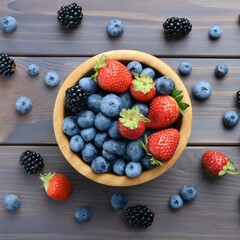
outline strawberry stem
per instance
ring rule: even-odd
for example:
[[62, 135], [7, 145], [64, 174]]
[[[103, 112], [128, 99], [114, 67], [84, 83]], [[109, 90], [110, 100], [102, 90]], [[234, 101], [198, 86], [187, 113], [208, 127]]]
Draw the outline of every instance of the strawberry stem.
[[238, 171], [236, 166], [229, 158], [227, 163], [223, 168], [218, 174], [220, 176], [222, 176], [226, 174], [227, 173], [233, 175], [237, 175], [238, 173]]
[[90, 77], [94, 80], [96, 80], [98, 75], [98, 71], [101, 70], [99, 69], [105, 66], [108, 59], [107, 56], [103, 55], [96, 63], [94, 66], [94, 69], [95, 73]]
[[133, 74], [135, 78], [132, 82], [134, 86], [134, 91], [139, 91], [143, 93], [144, 94], [148, 93], [149, 92], [153, 89], [155, 88], [155, 86], [152, 79], [151, 79], [149, 75], [145, 74], [140, 74], [140, 77], [137, 73], [133, 73]]
[[55, 172], [49, 172], [51, 173], [40, 174], [40, 178], [43, 183], [43, 184], [42, 188], [43, 186], [46, 192], [47, 191], [49, 186], [49, 182], [53, 177], [55, 174]]

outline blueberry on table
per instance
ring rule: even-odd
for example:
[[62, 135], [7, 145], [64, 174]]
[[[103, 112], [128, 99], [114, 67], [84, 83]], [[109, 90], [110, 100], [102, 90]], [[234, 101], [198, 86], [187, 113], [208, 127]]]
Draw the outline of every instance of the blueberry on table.
[[139, 176], [142, 172], [142, 165], [138, 162], [134, 162], [133, 161], [129, 162], [126, 166], [125, 171], [126, 175], [130, 178], [134, 178]]
[[32, 76], [35, 76], [39, 74], [40, 70], [39, 66], [35, 64], [30, 64], [27, 69], [28, 74]]
[[92, 215], [92, 211], [91, 207], [83, 206], [82, 207], [78, 207], [75, 211], [75, 219], [80, 222], [82, 223], [83, 222], [89, 221], [91, 219]]
[[107, 25], [107, 31], [110, 37], [119, 37], [123, 34], [124, 30], [124, 25], [122, 21], [118, 19], [113, 19], [109, 21]]
[[223, 77], [227, 74], [229, 70], [227, 65], [223, 64], [218, 64], [215, 69], [215, 73], [216, 77], [222, 78]]
[[210, 38], [214, 40], [218, 39], [222, 36], [223, 32], [222, 28], [219, 26], [212, 26], [209, 30], [209, 34]]
[[8, 32], [14, 32], [16, 30], [17, 26], [17, 21], [14, 17], [10, 16], [7, 16], [3, 17], [0, 21], [0, 26], [3, 31]]
[[174, 82], [171, 78], [164, 76], [162, 77], [161, 77], [155, 80], [155, 86], [157, 95], [171, 95], [175, 87], [175, 83]]
[[25, 113], [29, 112], [32, 107], [32, 101], [30, 100], [31, 99], [25, 96], [22, 96], [18, 98], [15, 104], [16, 110], [19, 112], [24, 114]]
[[58, 73], [54, 71], [49, 71], [45, 76], [44, 78], [45, 84], [49, 87], [53, 88], [57, 86], [60, 82], [60, 77]]
[[179, 67], [178, 70], [179, 68], [179, 73], [183, 76], [185, 76], [191, 73], [192, 69], [192, 67], [191, 63], [185, 61], [181, 63], [180, 63]]
[[170, 196], [169, 200], [169, 204], [170, 208], [175, 209], [175, 210], [179, 209], [183, 207], [183, 200], [181, 196], [177, 194]]
[[5, 209], [6, 209], [13, 212], [19, 209], [20, 205], [20, 200], [18, 196], [14, 194], [7, 194], [9, 195], [5, 195], [2, 202]]
[[211, 84], [205, 81], [201, 81], [199, 82], [193, 86], [192, 90], [193, 96], [197, 99], [201, 100], [205, 100], [205, 99], [209, 98], [212, 92], [212, 88]]
[[229, 110], [225, 112], [223, 116], [223, 121], [225, 125], [225, 126], [230, 128], [234, 127], [239, 123], [240, 117], [238, 112], [234, 110]]
[[126, 194], [122, 193], [114, 193], [111, 197], [111, 204], [112, 208], [118, 211], [122, 210], [126, 207], [128, 200], [128, 196]]
[[183, 199], [186, 201], [193, 201], [195, 198], [196, 200], [196, 198], [198, 194], [198, 192], [195, 186], [194, 186], [190, 184], [186, 184], [188, 185], [183, 185], [180, 189], [180, 195], [182, 198]]

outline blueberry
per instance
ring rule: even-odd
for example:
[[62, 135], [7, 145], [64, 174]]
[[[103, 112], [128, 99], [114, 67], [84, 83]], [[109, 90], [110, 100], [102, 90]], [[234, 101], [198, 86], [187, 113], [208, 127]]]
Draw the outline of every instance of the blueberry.
[[94, 126], [95, 116], [94, 112], [93, 112], [89, 110], [85, 110], [81, 111], [78, 115], [77, 121], [79, 126], [82, 128], [89, 128]]
[[15, 211], [19, 209], [20, 205], [20, 201], [19, 197], [13, 194], [7, 194], [9, 195], [5, 195], [3, 199], [3, 204], [4, 208], [10, 211]]
[[209, 34], [210, 38], [214, 40], [220, 38], [222, 36], [223, 32], [222, 28], [219, 26], [212, 26], [209, 30]]
[[121, 135], [118, 128], [118, 120], [114, 120], [116, 121], [113, 121], [108, 129], [108, 134], [111, 138], [116, 139], [122, 138], [121, 137]]
[[143, 103], [139, 103], [135, 104], [139, 107], [140, 113], [141, 113], [146, 117], [147, 117], [148, 111], [149, 110], [147, 105]]
[[32, 102], [29, 98], [25, 96], [22, 96], [18, 98], [15, 104], [16, 110], [19, 112], [24, 114], [25, 113], [29, 112], [32, 107]]
[[85, 77], [81, 79], [80, 79], [79, 83], [77, 84], [85, 90], [87, 95], [90, 95], [96, 93], [98, 89], [98, 85], [97, 82], [90, 77]]
[[190, 74], [192, 70], [192, 66], [191, 63], [185, 61], [181, 63], [180, 62], [179, 69], [179, 73], [184, 76]]
[[85, 142], [89, 142], [93, 140], [94, 140], [94, 139], [96, 135], [96, 129], [93, 127], [89, 128], [83, 129], [80, 131], [80, 133], [82, 137]]
[[140, 161], [140, 162], [142, 165], [143, 166], [147, 169], [151, 169], [157, 166], [153, 164], [152, 164], [150, 160], [151, 157], [149, 155], [145, 155]]
[[17, 26], [17, 21], [14, 17], [10, 16], [7, 16], [3, 17], [0, 21], [0, 26], [3, 31], [8, 32], [14, 32], [16, 30]]
[[68, 116], [63, 119], [62, 129], [64, 133], [65, 133], [69, 136], [71, 136], [79, 134], [80, 130], [77, 122], [77, 118], [74, 116]]
[[103, 145], [103, 149], [108, 152], [114, 154], [122, 155], [125, 154], [126, 148], [126, 144], [125, 142], [113, 139], [108, 139], [110, 140], [105, 141]]
[[173, 209], [178, 209], [182, 208], [183, 204], [183, 200], [181, 196], [177, 194], [175, 195], [170, 196], [169, 201], [169, 206]]
[[102, 96], [98, 94], [93, 94], [89, 96], [88, 95], [87, 101], [87, 105], [88, 109], [93, 111], [95, 112], [99, 112], [100, 110], [100, 103], [102, 99]]
[[39, 74], [40, 70], [39, 66], [38, 66], [35, 64], [30, 64], [27, 69], [28, 74], [32, 76], [35, 76]]
[[100, 105], [100, 109], [106, 116], [113, 117], [118, 116], [120, 112], [122, 109], [122, 103], [121, 98], [114, 94], [108, 94], [102, 98]]
[[123, 108], [127, 109], [132, 108], [133, 103], [133, 99], [130, 93], [128, 92], [124, 93], [119, 95], [119, 96], [122, 102], [122, 108]]
[[57, 86], [60, 82], [60, 77], [58, 73], [54, 71], [49, 71], [45, 76], [44, 80], [46, 85], [49, 87], [53, 88]]
[[118, 19], [113, 19], [109, 21], [107, 25], [107, 31], [110, 37], [118, 37], [122, 35], [124, 31], [124, 25], [122, 21]]
[[97, 133], [94, 139], [94, 143], [98, 148], [102, 148], [103, 144], [108, 138], [108, 136], [106, 132], [101, 132]]
[[110, 153], [104, 150], [102, 150], [102, 156], [107, 160], [112, 162], [112, 161], [116, 159], [115, 154]]
[[225, 76], [228, 72], [228, 70], [229, 70], [227, 65], [223, 64], [218, 64], [215, 69], [215, 73], [216, 77], [221, 78]]
[[134, 162], [133, 161], [129, 162], [126, 166], [125, 171], [126, 175], [130, 178], [134, 178], [139, 176], [141, 174], [142, 170], [142, 165], [138, 162]]
[[192, 89], [193, 95], [196, 98], [200, 100], [204, 100], [210, 97], [212, 91], [212, 87], [211, 84], [205, 81], [199, 81], [198, 83], [194, 85]]
[[89, 207], [86, 206], [82, 207], [78, 207], [75, 211], [75, 219], [80, 222], [82, 223], [83, 222], [89, 221], [91, 219], [92, 215], [92, 209]]
[[113, 209], [118, 211], [123, 210], [126, 206], [128, 202], [128, 196], [126, 194], [122, 193], [114, 193], [111, 197], [111, 205]]
[[71, 137], [70, 142], [70, 148], [75, 152], [79, 152], [83, 149], [84, 143], [84, 142], [81, 136], [79, 135], [75, 135]]
[[135, 73], [140, 74], [142, 71], [142, 66], [140, 62], [136, 61], [132, 61], [128, 63], [127, 66], [128, 70], [131, 72], [132, 76], [134, 72]]
[[157, 79], [156, 79], [155, 83], [155, 87], [156, 89], [157, 95], [171, 95], [175, 87], [175, 83], [174, 82], [172, 79], [165, 76], [161, 77]]
[[125, 171], [126, 165], [125, 161], [122, 159], [118, 159], [118, 161], [117, 159], [113, 165], [113, 172], [117, 174], [118, 175], [125, 175]]
[[109, 171], [110, 170], [110, 166], [111, 166], [109, 162], [104, 158], [101, 156], [100, 156], [96, 158], [92, 161], [91, 166], [92, 170], [96, 173], [105, 173]]
[[111, 118], [105, 115], [101, 112], [100, 112], [96, 115], [95, 120], [95, 126], [98, 130], [103, 131], [107, 130], [110, 127], [111, 123]]
[[225, 126], [230, 128], [236, 126], [239, 122], [240, 119], [239, 114], [237, 111], [233, 110], [229, 110], [225, 112], [223, 116], [223, 121], [225, 125]]
[[195, 186], [188, 184], [187, 185], [183, 185], [180, 189], [180, 195], [182, 198], [183, 199], [187, 201], [191, 201], [195, 199], [197, 197], [198, 193], [198, 192]]
[[89, 163], [93, 161], [97, 156], [98, 153], [96, 147], [91, 143], [86, 143], [83, 148], [81, 152], [82, 157], [84, 161]]
[[149, 76], [150, 76], [150, 78], [154, 79], [155, 75], [155, 71], [151, 68], [147, 67], [148, 68], [144, 68], [141, 73], [145, 74]]
[[126, 153], [130, 161], [138, 162], [139, 161], [143, 158], [146, 153], [145, 152], [143, 148], [139, 145], [138, 141], [132, 141], [128, 143], [126, 149]]

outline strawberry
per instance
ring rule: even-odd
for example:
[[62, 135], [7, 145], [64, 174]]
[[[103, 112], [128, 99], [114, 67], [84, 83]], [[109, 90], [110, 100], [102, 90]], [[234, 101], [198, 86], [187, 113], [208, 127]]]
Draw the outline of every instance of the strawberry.
[[238, 174], [238, 172], [234, 163], [224, 154], [220, 152], [211, 150], [207, 150], [202, 156], [202, 163], [205, 168], [208, 172], [209, 173], [214, 176], [222, 176], [226, 174], [226, 173], [233, 174]]
[[180, 114], [184, 115], [184, 110], [190, 105], [181, 101], [183, 97], [182, 92], [182, 90], [177, 90], [176, 88], [173, 92], [172, 96], [167, 95], [159, 96], [155, 97], [151, 102], [149, 106], [149, 110], [147, 116], [150, 121], [147, 125], [148, 128], [155, 129], [160, 129], [165, 128], [169, 126], [173, 123], [179, 118]]
[[140, 110], [138, 106], [136, 105], [131, 109], [122, 109], [120, 113], [120, 117], [118, 123], [118, 128], [121, 135], [126, 138], [132, 140], [134, 140], [138, 138], [144, 133], [146, 128], [146, 124], [149, 120], [144, 116], [140, 113]]
[[141, 147], [145, 150], [147, 154], [151, 156], [150, 160], [152, 164], [157, 165], [163, 165], [162, 161], [163, 162], [166, 162], [170, 160], [175, 152], [178, 146], [180, 139], [180, 134], [178, 130], [174, 128], [169, 128], [154, 133], [149, 136], [148, 139], [145, 135], [145, 145], [143, 142], [139, 141]]
[[64, 200], [68, 199], [72, 191], [72, 186], [70, 182], [67, 177], [62, 174], [53, 172], [54, 173], [50, 172], [51, 173], [45, 173], [43, 176], [41, 173], [40, 178], [43, 183], [43, 187], [44, 187], [46, 192], [48, 196], [56, 200]]
[[95, 65], [94, 67], [95, 73], [92, 77], [92, 78], [97, 80], [99, 86], [104, 90], [118, 93], [122, 93], [126, 92], [129, 88], [131, 84], [132, 80], [132, 77], [130, 71], [120, 62], [116, 60], [110, 60], [106, 58], [102, 57]]
[[156, 93], [155, 85], [154, 81], [151, 79], [149, 75], [144, 74], [140, 74], [140, 77], [138, 74], [134, 73], [134, 76], [135, 78], [132, 82], [130, 86], [130, 92], [133, 97], [137, 100], [142, 102], [146, 102], [152, 100]]

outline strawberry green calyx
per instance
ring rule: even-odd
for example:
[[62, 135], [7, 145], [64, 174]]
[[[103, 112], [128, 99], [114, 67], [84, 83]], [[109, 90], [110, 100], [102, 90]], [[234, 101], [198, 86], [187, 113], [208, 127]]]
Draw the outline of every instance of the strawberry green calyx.
[[229, 174], [235, 175], [238, 174], [238, 171], [236, 166], [229, 158], [227, 163], [223, 168], [218, 174], [218, 176], [222, 176], [228, 173]]
[[54, 177], [55, 173], [56, 172], [49, 172], [51, 173], [40, 174], [40, 179], [42, 180], [43, 184], [43, 186], [46, 192], [48, 189], [50, 180]]
[[131, 109], [122, 109], [120, 113], [120, 117], [119, 120], [123, 125], [124, 126], [128, 128], [134, 130], [132, 129], [137, 129], [139, 125], [139, 122], [145, 122], [145, 123], [149, 122], [149, 119], [145, 117], [145, 116], [140, 113], [140, 110], [138, 106], [136, 105]]
[[144, 94], [145, 94], [151, 91], [151, 89], [154, 89], [155, 87], [155, 86], [153, 82], [152, 78], [150, 78], [150, 76], [146, 74], [141, 74], [139, 75], [135, 73], [133, 73], [135, 78], [132, 82], [134, 86], [134, 91], [140, 91]]
[[103, 67], [105, 66], [108, 59], [104, 54], [96, 63], [94, 66], [94, 69], [95, 73], [90, 77], [95, 80], [96, 80], [98, 75], [98, 71]]
[[188, 108], [190, 105], [184, 102], [182, 102], [183, 96], [182, 94], [183, 90], [178, 89], [174, 89], [173, 94], [172, 92], [172, 97], [174, 98], [178, 105], [179, 106], [179, 110], [182, 115], [184, 115], [184, 110]]

